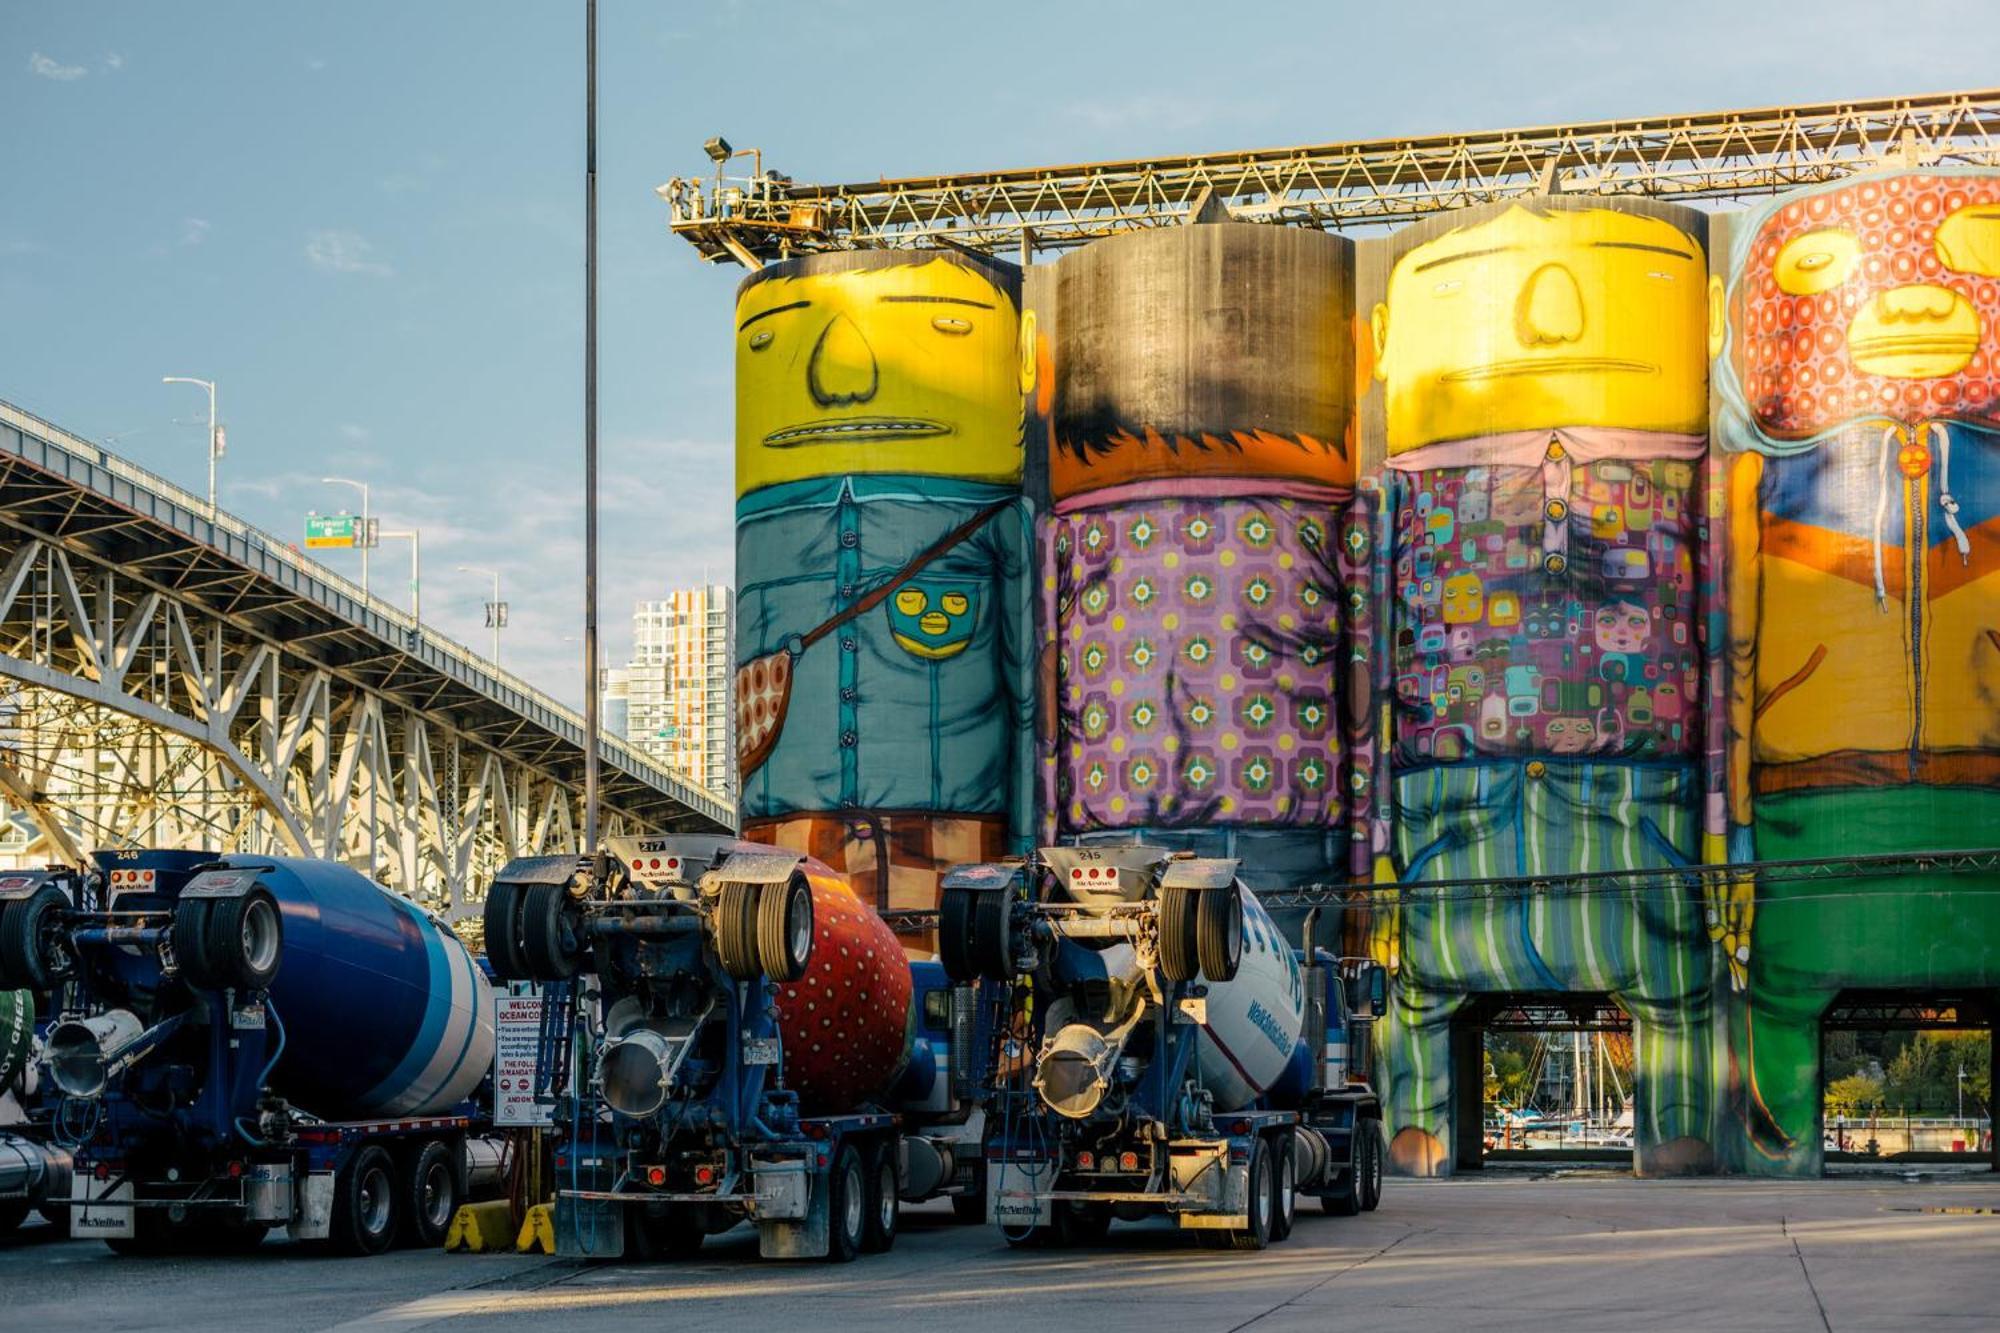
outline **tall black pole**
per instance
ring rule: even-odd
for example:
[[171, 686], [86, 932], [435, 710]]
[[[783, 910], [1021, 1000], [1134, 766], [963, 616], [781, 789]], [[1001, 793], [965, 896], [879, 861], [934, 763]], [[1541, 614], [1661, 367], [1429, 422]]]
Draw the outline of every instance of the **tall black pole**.
[[585, 521], [585, 602], [584, 641], [585, 673], [585, 735], [584, 854], [595, 855], [599, 849], [599, 737], [600, 723], [598, 593], [597, 359], [596, 354], [597, 312], [596, 55], [596, 0], [586, 0], [586, 294], [584, 384]]

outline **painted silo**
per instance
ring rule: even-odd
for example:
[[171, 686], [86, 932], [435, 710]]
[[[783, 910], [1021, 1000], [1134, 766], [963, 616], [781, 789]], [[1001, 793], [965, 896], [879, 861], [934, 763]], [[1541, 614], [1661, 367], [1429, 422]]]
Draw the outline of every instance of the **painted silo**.
[[[1531, 198], [1438, 216], [1393, 235], [1369, 323], [1385, 460], [1386, 708], [1386, 815], [1392, 877], [1410, 883], [1662, 867], [1701, 860], [1703, 820], [1720, 779], [1704, 724], [1706, 610], [1707, 325], [1705, 219], [1690, 210], [1616, 199]], [[1635, 1143], [1641, 1172], [1700, 1169], [1713, 1159], [1706, 1005], [1709, 955], [1695, 896], [1664, 888], [1589, 895], [1411, 895], [1399, 909], [1396, 1001], [1385, 1029], [1392, 1161], [1405, 1171], [1448, 1171], [1455, 1155], [1453, 1125], [1476, 1136], [1479, 1089], [1453, 1086], [1450, 1028], [1471, 1002], [1500, 993], [1602, 992], [1614, 996], [1635, 1020]]]
[[[1990, 845], [2000, 821], [2000, 354], [2000, 172], [1939, 168], [1866, 175], [1779, 196], [1737, 222], [1721, 290], [1728, 317], [1715, 368], [1729, 470], [1731, 693], [1729, 810], [1734, 859], [1796, 859]], [[1843, 989], [1900, 992], [1913, 999], [2000, 985], [2000, 902], [1964, 878], [1902, 874], [1891, 880], [1762, 885], [1725, 903], [1720, 925], [1734, 987], [1732, 1022], [1748, 1170], [1817, 1176], [1821, 1168], [1820, 1019]]]
[[1351, 244], [1326, 233], [1264, 225], [1213, 223], [1116, 235], [1072, 253], [1053, 266], [1053, 378], [1048, 453], [1049, 512], [1042, 524], [1044, 624], [1053, 655], [1048, 812], [1052, 835], [1064, 842], [1132, 839], [1238, 857], [1252, 889], [1348, 879], [1352, 837], [1343, 799], [1347, 532], [1343, 523], [1354, 480]]
[[737, 581], [739, 765], [744, 836], [813, 855], [844, 876], [862, 900], [880, 909], [934, 907], [941, 868], [1024, 850], [1032, 835], [1031, 602], [1029, 524], [1021, 490], [1023, 406], [1018, 270], [955, 252], [899, 251], [818, 255], [775, 263], [745, 278], [737, 301]]

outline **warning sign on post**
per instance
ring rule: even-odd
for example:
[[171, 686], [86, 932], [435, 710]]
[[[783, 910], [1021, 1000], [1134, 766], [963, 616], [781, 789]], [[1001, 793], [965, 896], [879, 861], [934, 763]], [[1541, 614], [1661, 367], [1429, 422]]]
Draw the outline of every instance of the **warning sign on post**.
[[545, 1126], [553, 1124], [553, 1107], [536, 1102], [537, 1060], [542, 1022], [543, 998], [533, 983], [511, 982], [506, 993], [496, 993], [494, 1088], [496, 1126]]

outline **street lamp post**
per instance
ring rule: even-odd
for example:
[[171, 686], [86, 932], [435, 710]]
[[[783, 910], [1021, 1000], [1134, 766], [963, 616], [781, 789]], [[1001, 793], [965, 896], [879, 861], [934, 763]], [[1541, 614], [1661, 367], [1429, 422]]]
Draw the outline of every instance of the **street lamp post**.
[[486, 575], [490, 577], [492, 584], [492, 596], [486, 607], [487, 624], [491, 632], [491, 659], [496, 668], [500, 661], [500, 630], [506, 626], [507, 605], [500, 597], [500, 575], [497, 570], [467, 565], [457, 565], [456, 571]]
[[420, 533], [416, 528], [402, 530], [382, 530], [378, 535], [384, 539], [403, 539], [411, 542], [411, 574], [410, 583], [412, 620], [421, 622], [420, 584]]
[[329, 476], [321, 479], [322, 483], [344, 485], [357, 489], [361, 496], [361, 531], [360, 538], [361, 560], [361, 583], [365, 597], [369, 592], [369, 540], [368, 527], [370, 515], [370, 489], [367, 483], [346, 478]]
[[208, 396], [208, 500], [209, 516], [213, 519], [217, 512], [217, 461], [220, 455], [220, 439], [217, 426], [217, 395], [216, 384], [212, 381], [190, 377], [168, 376], [163, 378], [162, 383], [187, 383], [204, 388]]

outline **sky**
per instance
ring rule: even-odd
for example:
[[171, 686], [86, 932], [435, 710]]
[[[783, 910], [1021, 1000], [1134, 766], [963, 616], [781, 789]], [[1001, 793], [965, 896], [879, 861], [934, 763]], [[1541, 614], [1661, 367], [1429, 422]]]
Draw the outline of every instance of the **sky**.
[[[206, 487], [203, 394], [162, 375], [216, 379], [228, 441], [219, 490], [223, 507], [291, 541], [307, 513], [353, 506], [353, 493], [319, 484], [328, 473], [369, 480], [382, 526], [422, 530], [425, 622], [483, 651], [487, 578], [456, 565], [496, 567], [513, 610], [502, 663], [571, 704], [582, 698], [583, 1], [344, 0], [339, 4], [122, 0], [0, 0], [0, 397], [199, 492]], [[740, 269], [704, 265], [669, 232], [655, 185], [709, 169], [699, 145], [718, 132], [801, 181], [839, 181], [1973, 88], [1992, 83], [1991, 43], [1971, 38], [1968, 4], [1518, 2], [1203, 4], [1023, 0], [1001, 7], [844, 0], [599, 0], [600, 418], [605, 663], [626, 659], [631, 603], [732, 572], [731, 311]], [[407, 550], [392, 542], [375, 555], [375, 591], [407, 602]], [[359, 558], [339, 552], [328, 563], [355, 577]]]

